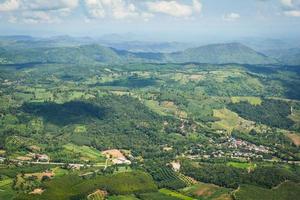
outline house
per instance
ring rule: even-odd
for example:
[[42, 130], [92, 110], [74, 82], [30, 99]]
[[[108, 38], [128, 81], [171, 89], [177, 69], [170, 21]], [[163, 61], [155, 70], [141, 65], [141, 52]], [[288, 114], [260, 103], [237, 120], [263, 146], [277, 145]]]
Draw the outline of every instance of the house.
[[50, 160], [49, 156], [45, 154], [36, 154], [36, 158], [38, 161], [39, 162], [49, 162]]

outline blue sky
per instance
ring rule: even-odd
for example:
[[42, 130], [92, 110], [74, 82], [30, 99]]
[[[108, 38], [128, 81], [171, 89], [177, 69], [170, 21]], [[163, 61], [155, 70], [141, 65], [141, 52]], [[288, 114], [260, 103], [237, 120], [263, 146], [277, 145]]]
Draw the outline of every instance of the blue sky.
[[282, 38], [297, 37], [300, 33], [300, 0], [176, 0], [67, 0], [0, 0], [0, 34], [4, 35], [19, 34], [26, 34], [40, 36], [58, 35], [65, 34], [79, 36], [98, 36], [111, 33], [133, 33], [145, 36], [145, 38], [155, 38], [163, 40], [196, 40], [202, 38], [231, 39], [245, 37], [265, 37]]

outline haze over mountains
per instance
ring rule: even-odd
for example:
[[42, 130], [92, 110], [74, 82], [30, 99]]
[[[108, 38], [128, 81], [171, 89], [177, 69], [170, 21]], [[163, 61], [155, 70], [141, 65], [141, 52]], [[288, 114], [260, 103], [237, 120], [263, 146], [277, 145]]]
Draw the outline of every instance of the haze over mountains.
[[[111, 42], [107, 37], [95, 39], [87, 37], [78, 38], [66, 36], [59, 36], [48, 38], [36, 38], [29, 36], [0, 36], [1, 52], [0, 58], [2, 64], [30, 63], [34, 62], [43, 63], [51, 62], [58, 63], [80, 63], [84, 62], [95, 63], [105, 63], [144, 62], [168, 62], [179, 63], [190, 62], [220, 64], [228, 63], [249, 64], [274, 64], [278, 63], [292, 65], [300, 64], [299, 56], [300, 52], [300, 48], [295, 48], [289, 49], [288, 45], [278, 42], [278, 48], [274, 49], [276, 46], [276, 41], [267, 40], [266, 44], [261, 43], [260, 47], [264, 47], [261, 52], [255, 50], [239, 42], [223, 43], [205, 45], [193, 47], [198, 44], [193, 44], [174, 42], [154, 42], [126, 41], [122, 39]], [[259, 48], [257, 44], [254, 40], [250, 45]]]

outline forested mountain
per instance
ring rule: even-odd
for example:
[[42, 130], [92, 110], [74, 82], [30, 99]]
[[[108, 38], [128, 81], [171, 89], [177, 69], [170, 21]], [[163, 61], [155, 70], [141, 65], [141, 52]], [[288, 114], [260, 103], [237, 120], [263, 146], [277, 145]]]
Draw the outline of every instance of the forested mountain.
[[180, 62], [190, 62], [211, 63], [219, 64], [226, 63], [230, 63], [253, 64], [259, 64], [276, 63], [277, 61], [253, 50], [253, 49], [239, 43], [230, 43], [226, 44], [215, 44], [203, 46], [197, 48], [193, 48], [185, 50], [186, 51], [170, 54], [171, 61]]
[[125, 50], [121, 50], [92, 43], [90, 39], [86, 38], [78, 39], [74, 39], [67, 37], [58, 37], [45, 40], [23, 37], [4, 37], [0, 38], [0, 43], [3, 48], [2, 52], [0, 56], [0, 61], [12, 64], [21, 63], [81, 63], [85, 62], [92, 63], [117, 63], [140, 62], [168, 62], [177, 63], [192, 62], [218, 64], [234, 63], [245, 64], [263, 64], [278, 63], [275, 59], [266, 56], [250, 48], [239, 43], [215, 44], [193, 48], [173, 53], [147, 52], [132, 52]]
[[281, 49], [269, 50], [264, 53], [270, 57], [274, 58], [285, 64], [290, 65], [299, 65], [300, 63], [300, 48], [293, 48], [289, 49]]

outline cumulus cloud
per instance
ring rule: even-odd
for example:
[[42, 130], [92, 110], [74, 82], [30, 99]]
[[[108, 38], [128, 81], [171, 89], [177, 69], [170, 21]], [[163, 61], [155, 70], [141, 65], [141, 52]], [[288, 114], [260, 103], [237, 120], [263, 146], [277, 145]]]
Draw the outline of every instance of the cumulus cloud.
[[194, 13], [199, 12], [197, 13], [201, 12], [202, 6], [202, 4], [197, 0], [193, 0], [191, 5], [184, 4], [177, 1], [159, 1], [149, 2], [148, 1], [147, 6], [150, 12], [164, 14], [177, 17], [187, 17], [192, 16]]
[[[72, 14], [75, 10], [81, 12], [86, 22], [97, 19], [112, 19], [116, 20], [129, 19], [137, 19], [147, 21], [157, 15], [162, 14], [170, 16], [188, 18], [197, 13], [200, 13], [202, 9], [202, 5], [200, 0], [152, 0], [145, 1], [135, 0], [5, 0], [0, 4], [0, 9], [2, 17], [6, 17], [7, 21], [14, 23], [20, 22], [33, 24], [38, 23], [55, 23], [61, 21], [66, 17]], [[81, 9], [75, 9], [79, 7]]]
[[228, 14], [227, 14], [223, 16], [223, 20], [228, 21], [234, 21], [240, 18], [240, 14], [236, 13], [230, 13]]
[[24, 3], [27, 8], [33, 10], [57, 10], [72, 9], [76, 8], [79, 4], [79, 0], [50, 0], [52, 1], [46, 0], [24, 0]]
[[58, 17], [68, 16], [73, 10], [79, 6], [79, 0], [22, 0], [7, 0], [0, 4], [0, 11], [6, 12], [9, 23], [15, 23], [20, 22], [33, 24], [40, 23], [55, 23], [60, 21]]
[[128, 1], [124, 0], [86, 0], [84, 1], [87, 12], [90, 18], [100, 18], [111, 17], [115, 19], [123, 19], [127, 18], [136, 17], [140, 15], [140, 13], [134, 4]]
[[300, 17], [300, 0], [281, 0], [281, 3], [283, 7], [283, 11], [284, 15], [292, 17]]
[[286, 11], [283, 13], [287, 16], [298, 17], [300, 17], [300, 10], [291, 10], [290, 11]]
[[0, 3], [0, 11], [3, 12], [7, 12], [17, 10], [19, 8], [20, 4], [18, 0], [7, 0], [2, 3]]
[[29, 24], [35, 24], [43, 22], [44, 23], [55, 23], [60, 22], [60, 20], [59, 18], [55, 16], [50, 13], [43, 11], [37, 11], [35, 12], [23, 12], [22, 15], [22, 19], [21, 17], [22, 22]]
[[281, 0], [281, 2], [284, 6], [293, 7], [293, 0]]

